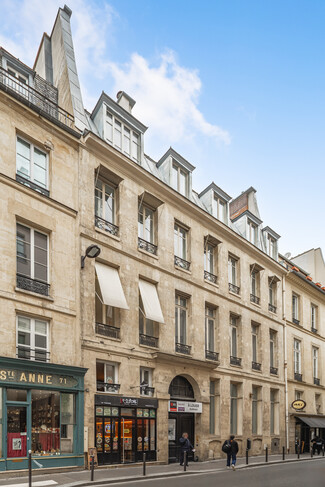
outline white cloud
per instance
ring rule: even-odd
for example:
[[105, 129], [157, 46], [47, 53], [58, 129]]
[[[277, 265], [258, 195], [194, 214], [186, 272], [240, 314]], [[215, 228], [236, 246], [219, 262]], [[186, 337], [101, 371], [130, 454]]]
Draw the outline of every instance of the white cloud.
[[[129, 93], [137, 102], [134, 111], [135, 115], [150, 127], [146, 141], [156, 139], [155, 148], [165, 148], [171, 144], [192, 141], [198, 136], [203, 136], [226, 144], [230, 144], [230, 136], [227, 131], [214, 124], [208, 122], [198, 107], [198, 102], [202, 84], [197, 71], [188, 69], [178, 64], [175, 54], [171, 51], [167, 51], [160, 55], [156, 66], [152, 65], [141, 55], [134, 53], [127, 64], [122, 65], [110, 61], [108, 53], [109, 47], [114, 40], [112, 32], [118, 13], [107, 3], [99, 8], [95, 1], [79, 0], [69, 0], [68, 4], [73, 12], [71, 21], [76, 59], [83, 97], [85, 106], [90, 109], [94, 106], [105, 81], [106, 86], [109, 78], [112, 85], [114, 94], [121, 89]], [[63, 0], [1, 0], [2, 17], [6, 22], [2, 22], [0, 28], [0, 45], [32, 67], [43, 32], [51, 33], [58, 8], [64, 4]]]

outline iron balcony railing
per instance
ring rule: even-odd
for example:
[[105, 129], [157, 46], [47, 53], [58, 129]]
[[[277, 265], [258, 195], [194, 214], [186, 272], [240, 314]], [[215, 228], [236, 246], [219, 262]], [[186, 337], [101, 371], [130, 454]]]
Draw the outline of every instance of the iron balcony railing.
[[259, 305], [260, 303], [260, 298], [257, 296], [253, 294], [250, 294], [250, 301], [254, 303]]
[[175, 346], [175, 350], [176, 352], [188, 355], [192, 354], [191, 353], [191, 346], [183, 344], [176, 342]]
[[269, 311], [274, 312], [272, 313], [276, 313], [277, 308], [273, 304], [269, 303], [268, 307]]
[[311, 327], [311, 331], [316, 334], [317, 334], [317, 329], [313, 327]]
[[54, 102], [27, 84], [22, 82], [10, 74], [4, 69], [0, 67], [0, 88], [12, 95], [20, 101], [35, 110], [46, 118], [54, 121], [59, 124], [72, 129], [74, 126], [74, 116], [69, 113], [60, 107]]
[[218, 280], [217, 276], [213, 274], [208, 272], [209, 271], [204, 270], [204, 280], [206, 280], [214, 284], [217, 284], [217, 280]]
[[314, 378], [314, 385], [315, 385], [319, 386], [320, 384], [320, 379], [315, 377]]
[[299, 323], [301, 322], [297, 319], [293, 317], [292, 320], [293, 323], [297, 325], [301, 324]]
[[239, 294], [240, 290], [240, 287], [237, 286], [231, 283], [229, 283], [229, 291], [235, 293], [235, 294]]
[[95, 216], [95, 226], [100, 229], [105, 231], [115, 236], [117, 236], [118, 235], [119, 227], [110, 222], [107, 221], [100, 217], [96, 215]]
[[152, 255], [157, 255], [157, 245], [156, 245], [145, 240], [139, 237], [138, 238], [138, 248], [144, 250], [149, 253], [154, 254]]
[[278, 373], [278, 368], [276, 367], [270, 366], [270, 374], [277, 375]]
[[241, 363], [242, 359], [238, 357], [232, 356], [230, 356], [230, 364], [232, 365], [241, 366]]
[[206, 359], [217, 362], [219, 357], [219, 354], [216, 352], [208, 350], [207, 349], [205, 353]]
[[120, 384], [116, 384], [103, 382], [101, 381], [97, 381], [97, 391], [100, 392], [105, 392], [116, 393], [118, 392], [120, 388]]
[[17, 288], [18, 288], [29, 291], [46, 296], [50, 296], [49, 295], [50, 284], [25, 276], [21, 274], [17, 274], [16, 277]]
[[175, 255], [174, 258], [174, 262], [175, 266], [179, 267], [188, 271], [190, 270], [190, 262], [187, 261]]
[[261, 369], [261, 363], [258, 363], [254, 361], [252, 361], [252, 369], [255, 370], [260, 371]]
[[25, 178], [18, 174], [16, 174], [16, 181], [40, 193], [44, 195], [45, 196], [49, 197], [49, 190]]
[[46, 350], [37, 348], [38, 349], [33, 349], [22, 345], [18, 345], [16, 348], [16, 354], [17, 358], [30, 360], [33, 361], [45, 362], [49, 362], [50, 358], [50, 352]]
[[144, 396], [147, 396], [152, 397], [154, 393], [155, 389], [154, 387], [146, 386], [140, 386], [140, 394]]
[[110, 338], [120, 338], [120, 328], [105, 324], [100, 323], [96, 323], [96, 333]]
[[157, 337], [149, 336], [144, 334], [140, 334], [139, 336], [139, 340], [140, 344], [155, 348], [158, 348], [158, 339]]
[[294, 375], [294, 379], [298, 381], [302, 382], [302, 374], [300, 373], [296, 373], [295, 371]]

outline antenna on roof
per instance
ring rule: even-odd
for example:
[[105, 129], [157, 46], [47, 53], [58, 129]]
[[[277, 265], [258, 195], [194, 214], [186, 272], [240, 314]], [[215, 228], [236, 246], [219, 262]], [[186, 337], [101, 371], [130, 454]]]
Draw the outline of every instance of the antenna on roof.
[[288, 259], [292, 258], [291, 257], [291, 253], [290, 252], [286, 252], [288, 253], [284, 254], [284, 257]]

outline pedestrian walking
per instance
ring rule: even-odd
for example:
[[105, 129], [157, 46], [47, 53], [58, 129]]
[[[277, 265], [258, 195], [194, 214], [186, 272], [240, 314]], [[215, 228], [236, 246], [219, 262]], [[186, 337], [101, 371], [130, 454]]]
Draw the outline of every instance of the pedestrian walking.
[[196, 452], [188, 437], [188, 433], [184, 432], [181, 437], [179, 441], [180, 445], [180, 465], [182, 466], [184, 462], [184, 452], [186, 452], [186, 463], [188, 466], [188, 456], [190, 451]]
[[238, 452], [239, 449], [238, 444], [236, 440], [234, 435], [231, 435], [229, 439], [225, 440], [225, 441], [222, 447], [222, 451], [227, 454], [227, 468], [230, 469], [230, 463], [232, 468], [234, 471], [236, 468], [236, 456]]
[[318, 456], [319, 455], [320, 455], [322, 447], [323, 441], [322, 443], [322, 439], [318, 436], [316, 436], [312, 441], [313, 445], [312, 446], [313, 450], [313, 454], [315, 454], [317, 449]]

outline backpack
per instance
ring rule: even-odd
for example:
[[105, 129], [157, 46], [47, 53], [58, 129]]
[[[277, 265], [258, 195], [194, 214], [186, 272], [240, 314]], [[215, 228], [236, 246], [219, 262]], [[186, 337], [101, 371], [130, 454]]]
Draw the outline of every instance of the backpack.
[[222, 451], [227, 454], [230, 453], [231, 449], [231, 444], [229, 440], [226, 440], [223, 445], [222, 447]]

